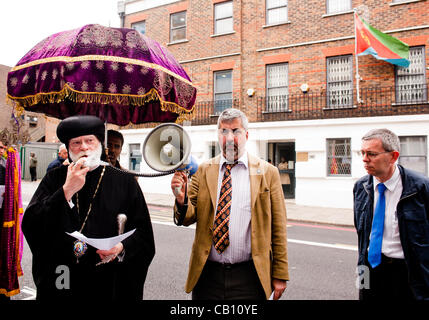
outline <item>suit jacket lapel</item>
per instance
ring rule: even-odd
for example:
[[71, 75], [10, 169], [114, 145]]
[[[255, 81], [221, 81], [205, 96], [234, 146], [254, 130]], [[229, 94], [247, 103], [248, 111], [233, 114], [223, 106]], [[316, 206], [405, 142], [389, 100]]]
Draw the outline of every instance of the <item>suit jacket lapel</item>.
[[258, 195], [260, 191], [260, 186], [263, 172], [261, 167], [259, 159], [255, 157], [250, 154], [248, 154], [249, 171], [250, 181], [251, 203], [251, 208], [253, 208], [255, 204]]
[[206, 174], [206, 180], [209, 191], [210, 197], [212, 202], [213, 208], [216, 208], [218, 181], [219, 169], [220, 155], [212, 159], [211, 163], [208, 167]]

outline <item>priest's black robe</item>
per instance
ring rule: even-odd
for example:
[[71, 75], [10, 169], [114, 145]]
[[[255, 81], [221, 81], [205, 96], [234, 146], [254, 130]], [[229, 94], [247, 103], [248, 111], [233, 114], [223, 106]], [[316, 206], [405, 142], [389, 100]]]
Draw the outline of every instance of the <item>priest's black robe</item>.
[[[22, 223], [22, 229], [33, 255], [32, 271], [37, 290], [37, 299], [54, 299], [63, 298], [78, 299], [85, 298], [95, 300], [141, 300], [143, 296], [143, 288], [148, 268], [155, 254], [153, 231], [147, 206], [142, 192], [135, 178], [131, 175], [124, 174], [107, 166], [95, 198], [93, 196], [102, 171], [102, 166], [88, 172], [84, 187], [71, 200], [76, 205], [72, 208], [65, 198], [63, 188], [66, 178], [68, 166], [62, 166], [48, 172], [40, 183], [25, 212]], [[123, 262], [116, 261], [96, 266], [100, 259], [95, 249], [89, 245], [87, 251], [78, 261], [73, 252], [73, 244], [76, 239], [65, 233], [79, 231], [87, 214], [91, 201], [92, 209], [82, 232], [86, 237], [95, 238], [113, 237], [118, 235], [117, 215], [122, 213], [128, 216], [124, 232], [137, 228], [130, 237], [122, 241], [125, 252]], [[79, 198], [79, 210], [77, 204]]]

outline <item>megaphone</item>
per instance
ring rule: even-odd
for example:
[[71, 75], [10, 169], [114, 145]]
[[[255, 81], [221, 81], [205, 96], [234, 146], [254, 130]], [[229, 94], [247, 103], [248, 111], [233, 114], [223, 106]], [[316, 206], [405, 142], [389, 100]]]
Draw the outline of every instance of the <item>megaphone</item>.
[[[143, 156], [148, 166], [154, 170], [161, 172], [169, 172], [181, 170], [185, 171], [190, 178], [198, 169], [198, 165], [194, 158], [190, 156], [191, 148], [191, 141], [186, 131], [179, 125], [172, 123], [166, 123], [158, 126], [151, 131], [146, 138], [143, 145]], [[176, 188], [174, 191], [176, 195], [180, 192], [180, 188]]]
[[[184, 170], [190, 178], [198, 169], [198, 164], [194, 158], [190, 156], [191, 148], [191, 141], [187, 133], [182, 126], [172, 123], [164, 123], [156, 127], [150, 131], [143, 144], [143, 155], [144, 159], [150, 168], [160, 173], [139, 173], [120, 168], [112, 167], [114, 169], [124, 173], [140, 177], [158, 177], [174, 173], [175, 171]], [[180, 188], [174, 190], [177, 195]], [[109, 163], [101, 162], [104, 165], [109, 165]]]
[[158, 126], [151, 131], [146, 138], [143, 145], [143, 155], [144, 159], [150, 168], [160, 172], [169, 172], [173, 170], [188, 170], [191, 175], [195, 173], [198, 167], [198, 166], [194, 158], [190, 156], [191, 148], [191, 141], [186, 131], [179, 125], [172, 123], [166, 123]]

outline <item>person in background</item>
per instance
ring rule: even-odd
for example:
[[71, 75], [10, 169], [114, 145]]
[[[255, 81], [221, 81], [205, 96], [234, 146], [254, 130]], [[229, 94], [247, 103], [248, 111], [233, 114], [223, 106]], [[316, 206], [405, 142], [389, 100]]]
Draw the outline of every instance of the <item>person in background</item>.
[[34, 152], [31, 152], [30, 154], [30, 158], [29, 169], [31, 177], [31, 181], [37, 181], [37, 161], [38, 161], [36, 156]]
[[196, 230], [185, 291], [192, 292], [192, 300], [226, 300], [243, 299], [262, 300], [267, 299], [273, 294], [273, 300], [279, 299], [286, 288], [286, 283], [289, 279], [288, 268], [286, 226], [286, 209], [277, 168], [248, 153], [245, 146], [248, 139], [248, 120], [244, 113], [237, 109], [225, 109], [218, 119], [218, 140], [222, 154], [201, 164], [188, 185], [187, 175], [181, 171], [177, 171], [172, 178], [171, 187], [176, 199], [174, 209], [175, 221], [182, 222], [186, 226], [196, 223]]
[[400, 154], [400, 141], [396, 134], [387, 129], [373, 129], [363, 136], [360, 152], [363, 158], [363, 165], [368, 174], [360, 179], [355, 183], [353, 191], [354, 203], [354, 223], [358, 236], [358, 266], [359, 276], [367, 283], [361, 283], [359, 294], [360, 300], [396, 300], [401, 301], [413, 299], [424, 300], [429, 300], [429, 178], [396, 164]]
[[48, 172], [53, 169], [59, 167], [64, 164], [69, 164], [69, 162], [65, 160], [69, 159], [68, 158], [68, 154], [66, 146], [63, 144], [61, 144], [58, 152], [57, 158], [50, 163], [47, 168], [47, 172]]
[[290, 177], [289, 173], [281, 171], [289, 169], [288, 168], [288, 163], [285, 158], [286, 157], [281, 157], [281, 161], [277, 166], [280, 172], [280, 180], [282, 185], [283, 193], [286, 194], [286, 191], [288, 186], [286, 185], [290, 185], [291, 181], [290, 182]]
[[110, 129], [107, 133], [107, 140], [108, 156], [108, 160], [114, 167], [121, 168], [120, 163], [119, 165], [119, 160], [122, 149], [122, 148], [124, 141], [123, 135], [118, 131]]

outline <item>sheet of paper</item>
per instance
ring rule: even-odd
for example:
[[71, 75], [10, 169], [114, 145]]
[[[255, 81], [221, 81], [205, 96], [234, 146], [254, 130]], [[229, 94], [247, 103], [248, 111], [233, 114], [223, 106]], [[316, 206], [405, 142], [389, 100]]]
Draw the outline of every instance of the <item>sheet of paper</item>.
[[273, 291], [268, 300], [273, 300], [274, 296], [274, 291]]
[[110, 249], [120, 242], [128, 237], [133, 234], [136, 229], [133, 229], [133, 230], [118, 236], [107, 238], [88, 238], [82, 234], [80, 232], [76, 231], [72, 233], [66, 233], [73, 237], [86, 243], [98, 249], [103, 250], [108, 250]]
[[0, 185], [0, 208], [2, 208], [3, 201], [4, 197], [5, 189], [5, 185]]

